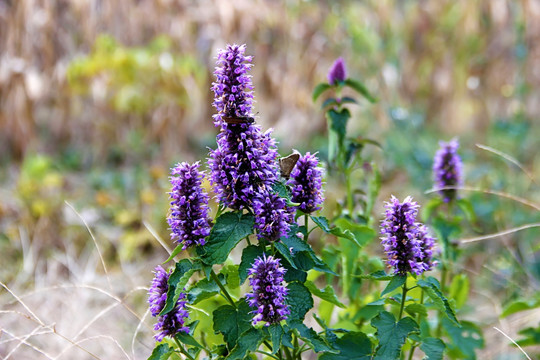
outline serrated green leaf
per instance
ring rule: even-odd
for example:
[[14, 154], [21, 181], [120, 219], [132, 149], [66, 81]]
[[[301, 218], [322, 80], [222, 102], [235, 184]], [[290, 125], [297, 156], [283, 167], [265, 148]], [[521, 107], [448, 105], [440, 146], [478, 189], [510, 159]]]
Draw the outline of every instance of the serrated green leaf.
[[405, 307], [405, 311], [410, 315], [414, 317], [418, 314], [423, 317], [427, 317], [427, 310], [424, 304], [414, 303], [410, 304]]
[[315, 224], [322, 230], [327, 233], [330, 233], [330, 226], [327, 218], [323, 216], [310, 216], [310, 217]]
[[342, 149], [346, 135], [346, 129], [349, 118], [350, 119], [351, 115], [348, 109], [345, 108], [338, 111], [335, 109], [330, 109], [326, 114], [328, 120], [330, 125], [330, 129], [337, 134], [339, 147]]
[[167, 360], [174, 352], [174, 348], [170, 347], [168, 344], [164, 343], [157, 345], [154, 349], [148, 360]]
[[[187, 294], [188, 302], [193, 305], [197, 304], [201, 301], [211, 297], [219, 293], [219, 287], [213, 280], [209, 280], [205, 278], [200, 280], [191, 287], [190, 288]], [[223, 279], [223, 276], [220, 277]]]
[[289, 201], [290, 201], [291, 197], [290, 191], [289, 191], [288, 187], [284, 183], [280, 181], [276, 181], [272, 186], [273, 191], [280, 197]]
[[319, 83], [315, 88], [312, 94], [312, 101], [315, 102], [321, 94], [332, 87], [332, 86], [327, 83]]
[[309, 344], [315, 353], [321, 352], [325, 352], [332, 351], [332, 349], [321, 336], [316, 333], [313, 329], [308, 327], [300, 321], [296, 320], [289, 323], [290, 327], [297, 330], [300, 338]]
[[372, 349], [372, 345], [370, 340], [363, 332], [348, 332], [340, 338], [337, 338], [332, 344], [335, 349], [339, 351], [337, 354], [327, 353], [321, 355], [320, 360], [367, 360], [371, 359]]
[[456, 326], [455, 324], [446, 318], [443, 318], [442, 323], [444, 328], [449, 335], [452, 341], [446, 343], [450, 354], [454, 355], [453, 357], [463, 358], [469, 360], [476, 359], [475, 350], [478, 349], [483, 348], [484, 342], [481, 329], [473, 323], [468, 321], [461, 321], [461, 327]]
[[371, 321], [371, 325], [377, 329], [376, 336], [379, 341], [375, 354], [374, 360], [390, 360], [399, 359], [401, 351], [401, 349], [407, 338], [412, 333], [418, 333], [419, 329], [418, 325], [412, 318], [408, 317], [403, 318], [396, 323], [394, 316], [390, 312], [383, 311]]
[[[358, 245], [358, 246], [363, 247], [374, 239], [377, 233], [369, 226], [355, 223], [347, 219], [343, 218], [338, 218], [335, 222], [338, 228], [350, 231], [354, 235], [354, 239], [350, 239]], [[340, 235], [331, 231], [331, 233], [337, 236], [341, 236]]]
[[282, 242], [278, 242], [274, 243], [274, 246], [278, 251], [286, 260], [293, 268], [297, 269], [297, 267], [294, 260], [294, 252], [289, 248]]
[[220, 307], [213, 312], [213, 319], [214, 323], [213, 327], [215, 332], [223, 334], [225, 340], [229, 349], [235, 348], [240, 335], [252, 327], [251, 324], [252, 316], [250, 313], [251, 310], [249, 306], [244, 300], [240, 300], [237, 304], [237, 309], [230, 305], [224, 305]]
[[281, 340], [283, 336], [284, 332], [282, 326], [279, 324], [271, 324], [268, 328], [269, 333], [270, 333], [272, 345], [272, 354], [276, 354], [279, 349], [281, 346]]
[[192, 274], [201, 267], [199, 263], [193, 263], [187, 259], [181, 259], [175, 266], [174, 270], [169, 277], [168, 284], [167, 299], [164, 307], [159, 315], [162, 316], [166, 314], [172, 310], [176, 304], [180, 295]]
[[248, 276], [248, 272], [254, 262], [256, 258], [263, 255], [264, 251], [263, 247], [254, 245], [250, 245], [243, 249], [242, 255], [241, 262], [238, 269], [239, 275], [240, 284], [244, 283]]
[[535, 299], [521, 299], [514, 301], [510, 303], [505, 306], [502, 313], [499, 317], [503, 318], [515, 313], [540, 307], [540, 298]]
[[356, 91], [370, 102], [373, 103], [377, 102], [377, 99], [371, 95], [367, 88], [366, 89], [365, 85], [358, 81], [353, 79], [347, 78], [344, 82], [346, 86], [348, 86]]
[[451, 306], [448, 300], [444, 296], [440, 290], [440, 286], [437, 280], [433, 277], [429, 277], [425, 280], [421, 279], [417, 281], [417, 285], [421, 287], [430, 298], [438, 309], [446, 315], [452, 322], [458, 326], [460, 326], [459, 322], [455, 315], [455, 312]]
[[405, 284], [406, 280], [407, 277], [402, 275], [397, 274], [392, 277], [392, 278], [386, 287], [381, 293], [381, 297], [401, 287]]
[[332, 286], [328, 285], [322, 290], [318, 289], [318, 287], [311, 281], [306, 281], [304, 284], [312, 294], [326, 301], [338, 306], [342, 308], [347, 308], [344, 304], [340, 302], [336, 295]]
[[425, 338], [419, 348], [424, 352], [426, 356], [425, 360], [443, 360], [443, 354], [446, 346], [442, 340], [436, 338], [428, 337], [430, 338]]
[[183, 249], [183, 244], [179, 244], [181, 245], [177, 245], [167, 260], [166, 260], [161, 264], [164, 264], [174, 259], [174, 257], [178, 255]]
[[291, 265], [287, 259], [285, 259], [279, 252], [275, 254], [275, 257], [280, 259], [281, 265], [287, 270], [284, 276], [284, 280], [288, 283], [295, 281], [297, 281], [301, 283], [304, 283], [307, 277], [307, 272], [296, 268]]
[[204, 247], [197, 247], [197, 252], [201, 259], [206, 264], [211, 265], [223, 263], [228, 257], [232, 249], [244, 238], [253, 233], [254, 221], [254, 216], [251, 214], [243, 214], [240, 212], [227, 212], [218, 217], [211, 231], [207, 242]]
[[185, 332], [180, 332], [174, 337], [180, 342], [187, 345], [196, 347], [200, 349], [204, 349], [204, 347], [195, 340], [192, 335], [184, 333]]
[[223, 267], [219, 274], [221, 274], [225, 276], [227, 285], [230, 289], [235, 289], [239, 287], [240, 286], [239, 271], [239, 266], [237, 265], [228, 265], [224, 267]]
[[227, 357], [224, 359], [231, 360], [240, 360], [244, 358], [248, 352], [252, 352], [256, 350], [260, 345], [264, 339], [263, 331], [253, 328], [251, 328], [246, 331], [242, 333], [238, 340], [238, 341]]
[[290, 322], [291, 321], [298, 320], [303, 321], [305, 314], [314, 306], [313, 300], [309, 291], [304, 285], [298, 282], [290, 282], [287, 287], [289, 291], [287, 296], [286, 301], [289, 306], [290, 314], [288, 318]]
[[312, 269], [336, 275], [315, 253], [309, 244], [301, 239], [295, 234], [299, 231], [297, 226], [292, 228], [287, 237], [281, 237], [281, 243], [276, 243], [275, 245], [279, 252], [296, 268], [306, 271]]

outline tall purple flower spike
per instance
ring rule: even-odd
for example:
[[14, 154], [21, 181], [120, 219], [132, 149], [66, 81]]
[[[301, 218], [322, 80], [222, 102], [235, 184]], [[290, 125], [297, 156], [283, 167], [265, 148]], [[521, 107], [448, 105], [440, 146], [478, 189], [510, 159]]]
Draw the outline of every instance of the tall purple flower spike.
[[255, 227], [257, 230], [257, 237], [260, 239], [265, 239], [271, 241], [278, 241], [282, 236], [286, 236], [294, 219], [293, 209], [287, 206], [287, 201], [275, 193], [265, 191], [256, 195], [253, 202], [253, 209], [255, 216]]
[[172, 187], [170, 194], [170, 214], [167, 219], [171, 232], [171, 238], [179, 244], [183, 244], [183, 249], [196, 245], [204, 245], [206, 236], [210, 234], [210, 222], [208, 216], [208, 196], [203, 190], [201, 185], [204, 175], [198, 170], [200, 165], [198, 162], [191, 165], [185, 162], [175, 165], [171, 172], [170, 180]]
[[212, 85], [212, 89], [215, 95], [213, 104], [217, 111], [217, 114], [213, 115], [214, 122], [216, 126], [223, 125], [222, 117], [246, 117], [251, 116], [251, 110], [253, 102], [253, 87], [251, 77], [248, 73], [252, 66], [252, 56], [245, 56], [246, 45], [229, 44], [218, 52], [216, 66], [214, 73], [216, 80]]
[[328, 73], [328, 82], [330, 85], [334, 85], [338, 83], [339, 82], [344, 81], [347, 77], [345, 63], [342, 57], [339, 57], [333, 64]]
[[323, 170], [318, 165], [318, 158], [308, 152], [305, 156], [301, 156], [291, 173], [290, 178], [287, 184], [291, 186], [292, 190], [292, 202], [299, 203], [298, 208], [305, 213], [311, 213], [320, 209], [324, 200], [322, 186], [322, 178]]
[[[463, 167], [461, 157], [457, 154], [457, 150], [459, 147], [459, 143], [457, 139], [453, 139], [447, 143], [440, 141], [440, 148], [436, 153], [434, 158], [433, 171], [434, 180], [436, 188], [440, 189], [445, 187], [454, 186], [462, 186], [463, 182], [462, 167]], [[449, 202], [456, 198], [457, 194], [457, 189], [445, 189], [439, 191], [445, 202]]]
[[271, 130], [263, 133], [260, 127], [250, 122], [230, 123], [223, 121], [223, 117], [249, 117], [251, 113], [252, 97], [252, 89], [251, 78], [245, 73], [251, 68], [251, 56], [244, 56], [245, 46], [228, 45], [226, 49], [219, 51], [216, 73], [217, 80], [213, 87], [216, 95], [214, 104], [219, 113], [214, 116], [216, 123], [221, 125], [221, 130], [217, 137], [217, 149], [210, 151], [208, 163], [211, 173], [210, 179], [219, 200], [224, 205], [236, 210], [251, 207], [254, 195], [268, 190], [278, 178], [277, 151], [275, 141], [271, 136]]
[[156, 341], [161, 342], [165, 336], [173, 337], [180, 332], [189, 333], [189, 328], [184, 326], [185, 321], [189, 314], [186, 308], [186, 297], [185, 293], [181, 293], [177, 302], [173, 309], [165, 315], [159, 316], [165, 305], [167, 296], [169, 275], [160, 265], [155, 268], [155, 276], [148, 292], [149, 296], [148, 300], [151, 314], [154, 317], [158, 317], [158, 320], [153, 329], [159, 332], [155, 336]]
[[408, 273], [414, 273], [418, 275], [433, 268], [434, 264], [432, 259], [434, 244], [434, 240], [429, 234], [426, 226], [416, 221], [419, 205], [413, 201], [411, 197], [407, 197], [401, 204], [393, 195], [390, 201], [385, 203], [386, 210], [384, 219], [381, 224], [381, 242], [387, 255], [387, 265], [393, 268], [396, 274], [405, 275]]
[[249, 270], [250, 280], [250, 284], [252, 288], [252, 293], [246, 294], [246, 299], [250, 307], [255, 308], [251, 313], [255, 315], [252, 321], [254, 325], [261, 321], [266, 321], [265, 327], [286, 319], [290, 312], [289, 308], [285, 301], [288, 290], [283, 284], [283, 279], [286, 269], [280, 266], [280, 260], [270, 256], [262, 255], [264, 256], [256, 258], [252, 266]]

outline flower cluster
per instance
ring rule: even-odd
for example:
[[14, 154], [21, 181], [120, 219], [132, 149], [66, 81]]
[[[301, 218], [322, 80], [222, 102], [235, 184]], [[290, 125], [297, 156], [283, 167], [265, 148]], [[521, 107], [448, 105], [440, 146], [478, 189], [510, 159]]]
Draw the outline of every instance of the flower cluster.
[[388, 257], [387, 264], [394, 268], [396, 274], [404, 275], [409, 272], [419, 275], [426, 271], [431, 270], [434, 264], [432, 260], [434, 240], [429, 234], [427, 228], [423, 224], [416, 222], [419, 205], [413, 201], [411, 197], [407, 197], [401, 204], [393, 195], [390, 201], [385, 203], [386, 212], [385, 217], [381, 224], [381, 242]]
[[278, 195], [270, 192], [263, 192], [256, 195], [253, 202], [253, 209], [255, 216], [255, 227], [257, 230], [257, 235], [259, 239], [265, 239], [271, 241], [278, 241], [282, 236], [286, 236], [290, 227], [290, 225], [294, 220], [293, 209], [287, 206], [286, 200]]
[[283, 284], [283, 279], [286, 269], [280, 266], [280, 260], [270, 256], [262, 255], [264, 256], [256, 258], [252, 266], [249, 271], [250, 276], [250, 282], [253, 292], [246, 295], [249, 306], [256, 309], [251, 313], [255, 314], [253, 321], [254, 325], [260, 321], [265, 321], [267, 326], [285, 320], [290, 313], [289, 306], [285, 303], [285, 299], [288, 293], [288, 289]]
[[[462, 186], [462, 162], [460, 157], [457, 153], [459, 143], [457, 139], [454, 139], [447, 143], [440, 141], [440, 148], [437, 152], [434, 159], [433, 170], [435, 184], [438, 189], [455, 186]], [[456, 198], [457, 190], [455, 189], [443, 189], [439, 191], [445, 202], [449, 202]]]
[[298, 208], [305, 213], [311, 213], [320, 209], [324, 199], [322, 192], [322, 169], [318, 167], [318, 158], [308, 152], [305, 156], [300, 157], [295, 167], [291, 173], [291, 177], [287, 184], [291, 186], [292, 192], [292, 202], [299, 203]]
[[177, 165], [172, 170], [170, 180], [172, 186], [172, 190], [169, 194], [171, 201], [170, 203], [171, 207], [170, 214], [167, 219], [171, 232], [171, 238], [180, 244], [183, 244], [183, 248], [185, 249], [194, 245], [204, 245], [206, 236], [210, 234], [210, 224], [208, 216], [208, 196], [203, 190], [201, 186], [202, 180], [204, 176], [199, 170], [199, 163], [189, 164], [185, 162]]
[[238, 45], [234, 44], [220, 50], [217, 57], [217, 65], [214, 73], [216, 80], [212, 85], [212, 89], [215, 95], [213, 104], [217, 111], [217, 114], [213, 115], [215, 126], [222, 125], [222, 117], [241, 117], [250, 116], [253, 99], [251, 76], [247, 74], [251, 67], [252, 56], [244, 56], [246, 45]]
[[177, 333], [182, 332], [189, 333], [189, 328], [184, 326], [185, 320], [188, 316], [188, 312], [186, 309], [185, 293], [181, 293], [179, 298], [176, 304], [172, 310], [166, 314], [159, 316], [165, 305], [167, 296], [169, 274], [160, 266], [155, 267], [155, 276], [148, 292], [149, 296], [148, 300], [152, 317], [158, 317], [158, 321], [153, 329], [160, 332], [154, 336], [157, 342], [161, 341], [166, 336], [174, 337]]
[[328, 73], [328, 82], [330, 85], [334, 85], [338, 83], [339, 82], [343, 81], [347, 78], [346, 73], [346, 69], [345, 64], [343, 58], [339, 57], [333, 64]]

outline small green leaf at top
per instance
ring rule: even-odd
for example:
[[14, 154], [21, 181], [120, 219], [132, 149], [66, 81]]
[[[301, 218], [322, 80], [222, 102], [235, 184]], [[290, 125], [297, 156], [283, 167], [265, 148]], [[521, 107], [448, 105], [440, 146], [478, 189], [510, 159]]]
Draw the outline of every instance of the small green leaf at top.
[[287, 285], [288, 290], [288, 294], [286, 300], [287, 304], [289, 307], [290, 313], [288, 317], [288, 321], [298, 320], [303, 321], [306, 313], [313, 307], [314, 303], [311, 294], [307, 288], [302, 284], [298, 282], [292, 282]]
[[383, 311], [370, 322], [372, 326], [377, 329], [376, 336], [379, 342], [373, 360], [394, 360], [400, 358], [401, 349], [407, 338], [410, 334], [419, 333], [419, 326], [412, 318], [408, 317], [403, 318], [396, 322], [394, 317], [390, 312]]
[[316, 284], [311, 281], [306, 281], [304, 284], [311, 293], [316, 296], [341, 308], [347, 308], [344, 304], [340, 302], [336, 295], [332, 286], [328, 284], [324, 289], [320, 290], [316, 285]]
[[197, 247], [197, 253], [205, 264], [211, 265], [223, 263], [228, 258], [229, 254], [240, 241], [249, 235], [253, 233], [254, 221], [254, 216], [251, 214], [244, 214], [240, 212], [228, 212], [222, 214], [217, 218], [216, 222], [211, 231], [207, 242], [204, 247]]
[[461, 326], [457, 318], [456, 318], [454, 309], [451, 306], [448, 300], [442, 293], [440, 289], [440, 284], [434, 277], [429, 277], [425, 279], [426, 280], [421, 279], [417, 281], [417, 285], [421, 287], [433, 302], [435, 306], [451, 320], [457, 327]]
[[372, 345], [370, 340], [364, 333], [350, 331], [341, 337], [336, 339], [332, 344], [335, 349], [339, 351], [337, 354], [325, 353], [321, 355], [320, 360], [367, 360], [371, 359], [372, 349]]
[[443, 354], [446, 347], [443, 341], [437, 338], [428, 337], [423, 340], [421, 346], [420, 344], [420, 349], [424, 352], [426, 356], [425, 360], [443, 360]]
[[321, 94], [332, 87], [330, 84], [326, 83], [319, 83], [315, 88], [312, 94], [312, 101], [315, 102]]
[[367, 88], [366, 89], [365, 85], [358, 81], [353, 79], [348, 78], [344, 81], [345, 85], [351, 88], [356, 91], [370, 102], [373, 103], [377, 102], [377, 99], [371, 95]]
[[392, 278], [386, 287], [381, 293], [381, 297], [401, 287], [405, 284], [407, 277], [404, 275], [397, 274], [392, 277]]
[[174, 348], [170, 347], [169, 345], [165, 343], [160, 343], [162, 344], [157, 345], [154, 349], [148, 360], [167, 360], [174, 352]]

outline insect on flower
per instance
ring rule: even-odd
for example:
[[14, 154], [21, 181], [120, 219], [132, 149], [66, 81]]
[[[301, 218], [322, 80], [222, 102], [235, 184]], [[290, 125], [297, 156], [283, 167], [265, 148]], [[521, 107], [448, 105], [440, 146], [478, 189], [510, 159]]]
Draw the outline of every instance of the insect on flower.
[[279, 159], [280, 172], [282, 177], [286, 179], [289, 179], [291, 173], [300, 157], [299, 153], [295, 151], [287, 157], [283, 157]]

